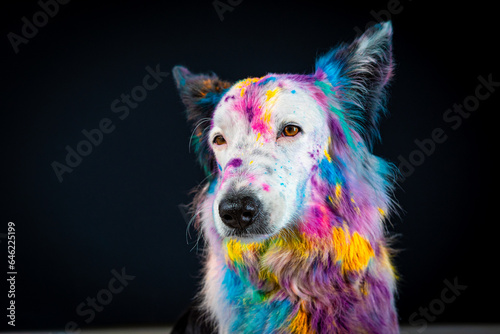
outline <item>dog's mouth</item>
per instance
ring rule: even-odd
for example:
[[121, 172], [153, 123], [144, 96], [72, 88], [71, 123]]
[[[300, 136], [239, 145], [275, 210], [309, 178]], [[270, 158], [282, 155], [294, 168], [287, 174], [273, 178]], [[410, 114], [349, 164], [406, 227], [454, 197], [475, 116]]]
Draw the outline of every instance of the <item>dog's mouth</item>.
[[226, 229], [224, 237], [235, 238], [245, 243], [259, 242], [264, 240], [268, 238], [274, 234], [272, 230], [268, 227], [264, 226], [261, 226], [257, 228], [239, 229]]

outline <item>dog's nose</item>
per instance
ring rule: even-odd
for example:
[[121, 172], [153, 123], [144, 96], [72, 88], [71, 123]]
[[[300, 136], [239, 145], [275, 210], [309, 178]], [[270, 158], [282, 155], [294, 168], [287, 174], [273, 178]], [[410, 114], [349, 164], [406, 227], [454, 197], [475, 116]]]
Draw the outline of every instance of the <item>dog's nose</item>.
[[251, 196], [233, 196], [235, 195], [224, 198], [219, 205], [219, 214], [223, 223], [229, 227], [237, 229], [243, 229], [254, 223], [257, 219], [260, 208], [260, 201]]

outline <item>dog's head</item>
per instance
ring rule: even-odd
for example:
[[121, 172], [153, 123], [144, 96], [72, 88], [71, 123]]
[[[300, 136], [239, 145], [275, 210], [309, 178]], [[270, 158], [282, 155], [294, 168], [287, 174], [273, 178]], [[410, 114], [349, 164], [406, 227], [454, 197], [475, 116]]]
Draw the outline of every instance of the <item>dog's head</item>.
[[205, 213], [207, 220], [221, 237], [237, 237], [243, 240], [257, 240], [298, 228], [309, 233], [321, 233], [323, 218], [316, 217], [329, 214], [328, 220], [356, 222], [355, 214], [362, 208], [369, 208], [364, 215], [384, 213], [388, 202], [386, 194], [388, 165], [370, 153], [372, 141], [378, 137], [377, 125], [379, 117], [384, 111], [385, 88], [392, 75], [391, 24], [385, 23], [371, 28], [349, 45], [343, 44], [317, 59], [315, 73], [305, 75], [271, 74], [258, 78], [249, 78], [233, 84], [219, 79], [214, 75], [197, 75], [180, 66], [174, 68], [173, 73], [188, 115], [193, 127], [192, 144], [208, 180], [203, 201], [210, 203]]

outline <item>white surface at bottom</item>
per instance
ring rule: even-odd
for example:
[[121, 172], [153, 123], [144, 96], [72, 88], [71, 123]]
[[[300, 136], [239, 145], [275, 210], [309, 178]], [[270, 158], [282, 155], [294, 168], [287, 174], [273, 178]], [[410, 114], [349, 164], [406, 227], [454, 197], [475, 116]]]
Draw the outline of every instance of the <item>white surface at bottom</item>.
[[[471, 325], [467, 324], [461, 325], [454, 324], [452, 325], [431, 325], [424, 329], [420, 327], [401, 326], [401, 334], [500, 334], [500, 324], [488, 325]], [[169, 325], [164, 327], [145, 327], [123, 328], [96, 329], [82, 330], [80, 334], [169, 334], [172, 328]], [[9, 332], [5, 334], [65, 334], [65, 331], [41, 331], [19, 332]]]

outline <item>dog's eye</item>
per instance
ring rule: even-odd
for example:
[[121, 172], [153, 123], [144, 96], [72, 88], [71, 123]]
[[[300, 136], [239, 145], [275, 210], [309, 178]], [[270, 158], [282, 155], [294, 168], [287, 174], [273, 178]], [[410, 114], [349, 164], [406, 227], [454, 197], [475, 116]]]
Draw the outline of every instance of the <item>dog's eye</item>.
[[215, 143], [217, 145], [222, 145], [226, 144], [226, 141], [222, 135], [218, 135], [214, 137], [213, 143]]
[[298, 134], [301, 130], [298, 126], [292, 125], [287, 125], [283, 130], [282, 134], [283, 136], [292, 137]]

